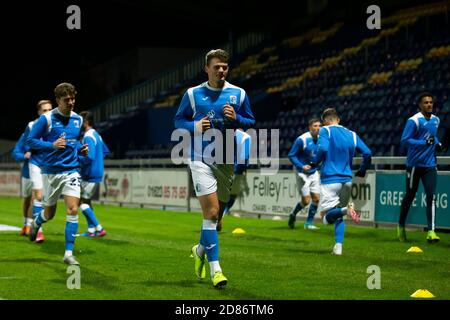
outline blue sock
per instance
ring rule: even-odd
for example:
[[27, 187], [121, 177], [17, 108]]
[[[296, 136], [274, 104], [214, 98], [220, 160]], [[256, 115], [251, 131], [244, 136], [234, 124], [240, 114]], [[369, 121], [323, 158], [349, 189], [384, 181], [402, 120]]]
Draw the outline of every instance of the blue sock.
[[77, 232], [78, 232], [78, 216], [67, 215], [66, 217], [65, 238], [65, 250], [68, 251], [73, 251], [75, 241]]
[[315, 203], [311, 202], [308, 212], [308, 215], [306, 223], [308, 224], [312, 224], [314, 219], [314, 217], [317, 211], [317, 205]]
[[302, 208], [301, 202], [298, 202], [293, 211], [291, 214], [296, 215]]
[[209, 262], [215, 261], [219, 261], [219, 249], [218, 234], [216, 229], [217, 225], [217, 221], [208, 220], [204, 219], [201, 232], [201, 238], [200, 243], [204, 246], [206, 255]]
[[47, 220], [44, 215], [44, 211], [42, 210], [41, 212], [35, 219], [36, 224], [40, 226], [41, 225], [46, 222], [47, 222]]
[[340, 219], [336, 220], [334, 225], [335, 229], [335, 242], [338, 243], [343, 243], [344, 238], [345, 224], [344, 220], [342, 218], [338, 218]]
[[203, 231], [203, 224], [202, 224], [200, 236], [199, 244], [203, 246], [204, 248], [205, 244], [205, 241]]
[[94, 228], [99, 225], [99, 223], [96, 217], [92, 208], [87, 204], [81, 204], [80, 208], [85, 217], [86, 217], [88, 225], [88, 228]]
[[341, 208], [333, 208], [328, 211], [325, 217], [326, 217], [326, 219], [329, 224], [333, 224], [336, 220], [340, 218], [344, 215]]
[[32, 213], [34, 219], [43, 211], [43, 207], [42, 202], [37, 200], [33, 200]]

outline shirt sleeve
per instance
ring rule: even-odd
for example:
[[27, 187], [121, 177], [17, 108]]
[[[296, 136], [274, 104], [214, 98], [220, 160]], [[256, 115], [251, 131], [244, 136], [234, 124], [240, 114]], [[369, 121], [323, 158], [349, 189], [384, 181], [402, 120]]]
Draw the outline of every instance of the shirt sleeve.
[[11, 153], [12, 157], [17, 161], [23, 161], [25, 160], [24, 153], [28, 151], [25, 149], [25, 145], [26, 139], [25, 133], [23, 133], [18, 141], [15, 146]]
[[236, 128], [240, 128], [247, 129], [251, 127], [255, 124], [255, 118], [252, 112], [250, 107], [250, 103], [249, 99], [247, 95], [246, 94], [243, 102], [241, 106], [236, 113], [236, 120], [235, 122]]
[[364, 172], [368, 169], [370, 168], [371, 162], [372, 153], [371, 151], [358, 135], [356, 135], [357, 139], [356, 147], [356, 151], [362, 154], [363, 160], [361, 163], [360, 170]]
[[410, 119], [407, 122], [402, 134], [401, 140], [401, 144], [407, 147], [411, 145], [426, 145], [426, 141], [425, 140], [421, 140], [415, 139], [413, 137], [415, 133], [416, 129], [416, 125], [414, 121]]
[[303, 146], [303, 141], [301, 138], [297, 138], [295, 141], [288, 154], [288, 157], [293, 165], [297, 168], [297, 170], [301, 172], [303, 171], [303, 167], [305, 164], [301, 162], [297, 155], [298, 155], [299, 150], [302, 150]]
[[41, 115], [38, 120], [39, 121], [35, 122], [26, 141], [27, 145], [32, 149], [37, 150], [44, 150], [48, 149], [52, 150], [53, 148], [53, 143], [46, 141], [40, 140], [43, 136], [47, 129], [47, 120], [45, 116]]
[[79, 160], [82, 165], [86, 165], [91, 163], [94, 161], [95, 157], [95, 143], [93, 139], [91, 137], [87, 136], [84, 140], [84, 144], [87, 144], [88, 146], [88, 152], [87, 156], [79, 155]]
[[189, 97], [188, 92], [186, 92], [183, 97], [181, 101], [177, 112], [174, 118], [174, 124], [175, 128], [180, 129], [185, 129], [192, 133], [194, 133], [195, 127], [195, 123], [193, 119], [194, 114], [193, 111], [190, 101]]
[[318, 164], [324, 160], [328, 151], [329, 145], [329, 140], [330, 138], [328, 130], [322, 127], [319, 131], [319, 136], [317, 144], [317, 152], [314, 158], [313, 157], [313, 161], [316, 165]]
[[102, 139], [102, 149], [104, 158], [107, 157], [110, 153], [110, 151], [108, 147], [103, 141]]

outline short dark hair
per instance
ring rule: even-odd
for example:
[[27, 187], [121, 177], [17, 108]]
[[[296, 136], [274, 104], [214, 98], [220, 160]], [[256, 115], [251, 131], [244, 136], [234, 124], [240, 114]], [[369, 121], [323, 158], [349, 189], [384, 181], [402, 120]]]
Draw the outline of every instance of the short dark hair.
[[51, 104], [53, 103], [49, 100], [40, 100], [37, 104], [36, 106], [38, 111], [40, 110], [42, 105], [47, 104], [53, 105]]
[[317, 122], [321, 122], [322, 121], [318, 118], [316, 117], [312, 118], [308, 121], [308, 126], [310, 126], [315, 123]]
[[433, 95], [431, 95], [433, 94], [427, 91], [421, 93], [417, 96], [417, 100], [416, 100], [418, 105], [419, 105], [424, 97], [432, 97], [430, 98], [434, 99]]
[[218, 58], [221, 62], [228, 63], [229, 59], [229, 53], [222, 49], [213, 49], [208, 52], [205, 57], [205, 62], [208, 67], [209, 64], [211, 59], [216, 58]]
[[334, 118], [339, 119], [338, 113], [337, 112], [335, 108], [326, 108], [323, 112], [321, 118], [323, 120], [325, 120], [327, 118]]
[[58, 99], [64, 97], [68, 95], [76, 95], [77, 93], [75, 86], [69, 83], [61, 83], [57, 85], [54, 90], [55, 98]]
[[87, 122], [92, 127], [94, 127], [94, 122], [93, 113], [89, 111], [83, 111], [78, 114], [83, 118], [83, 122]]

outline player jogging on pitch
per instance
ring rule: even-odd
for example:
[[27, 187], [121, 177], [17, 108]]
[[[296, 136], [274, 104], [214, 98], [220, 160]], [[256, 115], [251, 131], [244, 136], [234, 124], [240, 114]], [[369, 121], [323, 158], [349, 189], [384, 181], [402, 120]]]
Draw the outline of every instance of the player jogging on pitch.
[[[189, 164], [192, 174], [194, 188], [202, 209], [203, 219], [199, 244], [192, 247], [192, 252], [195, 262], [195, 273], [199, 279], [205, 278], [205, 266], [206, 258], [209, 263], [211, 279], [214, 287], [226, 286], [227, 280], [222, 271], [219, 261], [219, 248], [217, 224], [229, 199], [234, 163], [216, 163], [211, 159], [205, 158], [202, 151], [209, 145], [209, 141], [202, 141], [203, 134], [213, 127], [223, 133], [228, 128], [232, 129], [241, 128], [245, 130], [254, 124], [255, 120], [251, 110], [249, 100], [244, 90], [227, 82], [229, 54], [221, 48], [207, 52], [204, 71], [208, 74], [208, 81], [196, 87], [188, 89], [184, 95], [174, 119], [175, 127], [188, 130], [191, 135], [191, 160]], [[227, 146], [225, 142], [220, 147]], [[198, 148], [199, 143], [201, 147], [200, 152]]]

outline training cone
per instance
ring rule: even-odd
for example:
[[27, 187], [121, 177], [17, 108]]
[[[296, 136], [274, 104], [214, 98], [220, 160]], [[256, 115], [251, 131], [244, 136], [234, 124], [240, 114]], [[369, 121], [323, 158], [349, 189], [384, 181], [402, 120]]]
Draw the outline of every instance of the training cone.
[[410, 248], [406, 251], [409, 253], [421, 253], [423, 252], [421, 248], [417, 247], [414, 246]]
[[245, 231], [241, 228], [237, 228], [233, 230], [232, 233], [235, 234], [245, 234]]
[[429, 291], [425, 289], [419, 289], [411, 295], [411, 297], [416, 298], [434, 298], [435, 296]]

